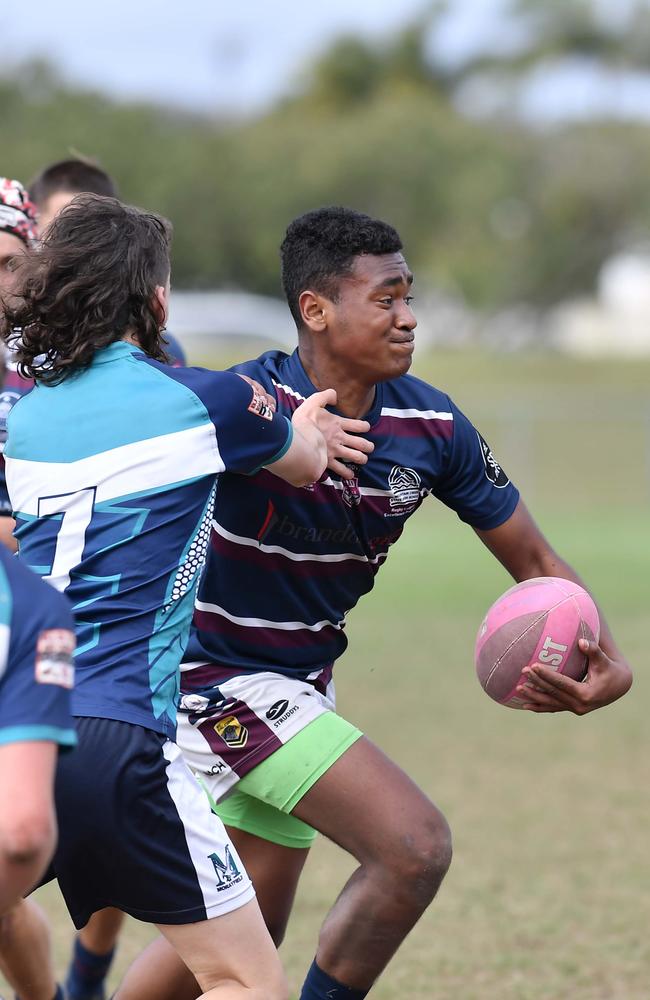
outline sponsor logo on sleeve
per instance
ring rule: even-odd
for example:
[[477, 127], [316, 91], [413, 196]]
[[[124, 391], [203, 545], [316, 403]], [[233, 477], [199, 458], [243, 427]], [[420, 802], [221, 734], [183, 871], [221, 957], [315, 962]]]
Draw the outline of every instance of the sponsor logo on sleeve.
[[41, 632], [37, 639], [35, 669], [35, 678], [38, 683], [55, 685], [70, 689], [74, 687], [74, 668], [72, 660], [75, 647], [75, 638], [73, 633], [64, 629], [52, 629]]
[[253, 388], [253, 395], [248, 407], [249, 411], [267, 420], [273, 420], [273, 410], [264, 396], [255, 388]]
[[508, 477], [500, 465], [496, 460], [488, 444], [478, 431], [477, 431], [486, 477], [496, 488], [501, 489], [506, 487], [510, 481]]

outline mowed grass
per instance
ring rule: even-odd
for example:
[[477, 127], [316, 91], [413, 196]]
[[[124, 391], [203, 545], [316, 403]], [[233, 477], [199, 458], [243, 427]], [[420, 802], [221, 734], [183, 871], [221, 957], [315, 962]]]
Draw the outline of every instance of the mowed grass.
[[[508, 394], [521, 406], [524, 422], [535, 412], [532, 452], [524, 454], [535, 477], [531, 506], [555, 547], [581, 572], [597, 596], [615, 634], [637, 672], [634, 687], [625, 700], [587, 717], [539, 716], [501, 708], [483, 693], [474, 675], [472, 653], [475, 634], [484, 611], [510, 581], [469, 528], [431, 499], [411, 522], [380, 575], [375, 591], [349, 617], [350, 648], [337, 669], [340, 712], [359, 725], [424, 788], [448, 817], [454, 836], [455, 858], [438, 898], [399, 951], [371, 995], [381, 1000], [646, 1000], [650, 995], [650, 864], [648, 850], [650, 730], [647, 632], [650, 600], [649, 496], [645, 493], [644, 404], [650, 379], [648, 365], [569, 365], [562, 359], [465, 359], [452, 356], [426, 360], [419, 371], [448, 390], [480, 425]], [[315, 949], [319, 925], [353, 867], [349, 857], [320, 838], [307, 865], [282, 955], [296, 996]], [[52, 919], [58, 972], [64, 971], [73, 932], [56, 888], [48, 887], [37, 894]], [[130, 920], [111, 981], [115, 986], [125, 966], [151, 937], [151, 929]], [[516, 427], [504, 429], [498, 414], [493, 421], [503, 463], [519, 482]], [[613, 451], [601, 461], [602, 429], [615, 411], [624, 428]], [[554, 385], [548, 421], [537, 415], [548, 379]], [[595, 416], [575, 437], [567, 430], [586, 409]], [[614, 467], [618, 478], [616, 490], [607, 479]], [[561, 491], [546, 488], [554, 477]]]

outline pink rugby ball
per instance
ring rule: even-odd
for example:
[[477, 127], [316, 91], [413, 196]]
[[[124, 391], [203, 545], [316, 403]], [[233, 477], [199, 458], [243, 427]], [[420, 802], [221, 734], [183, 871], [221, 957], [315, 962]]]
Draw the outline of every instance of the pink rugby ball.
[[563, 578], [541, 577], [524, 581], [510, 588], [491, 606], [479, 629], [475, 650], [475, 663], [479, 681], [488, 695], [499, 703], [517, 709], [525, 702], [516, 692], [516, 688], [526, 677], [521, 673], [526, 666], [540, 662], [576, 680], [582, 680], [587, 670], [587, 657], [580, 650], [577, 644], [580, 638], [598, 641], [600, 632], [598, 612], [590, 595], [580, 586]]

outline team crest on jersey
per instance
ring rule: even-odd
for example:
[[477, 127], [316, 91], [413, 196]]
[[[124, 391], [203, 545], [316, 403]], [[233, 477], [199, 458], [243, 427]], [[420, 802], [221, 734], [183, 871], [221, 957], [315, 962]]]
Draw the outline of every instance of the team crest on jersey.
[[348, 507], [354, 507], [359, 506], [361, 499], [361, 495], [359, 487], [358, 473], [358, 469], [355, 465], [349, 464], [350, 469], [355, 473], [354, 477], [350, 479], [342, 479], [342, 498]]
[[483, 437], [477, 432], [482, 456], [485, 469], [485, 474], [487, 478], [496, 488], [501, 489], [506, 487], [510, 481], [508, 477], [500, 465], [495, 459], [489, 446]]
[[273, 412], [267, 400], [253, 387], [253, 396], [248, 406], [249, 411], [267, 420], [273, 420]]
[[248, 738], [248, 729], [238, 720], [236, 716], [227, 716], [216, 723], [214, 727], [215, 732], [220, 736], [229, 747], [234, 748], [241, 748], [246, 745]]
[[416, 471], [408, 467], [394, 466], [389, 474], [388, 483], [391, 491], [390, 504], [390, 512], [384, 516], [403, 515], [408, 514], [415, 510], [420, 499], [421, 493], [421, 478]]
[[72, 660], [75, 647], [75, 637], [71, 631], [63, 629], [51, 629], [40, 633], [37, 641], [35, 667], [35, 678], [38, 683], [45, 684], [52, 684], [69, 689], [74, 687], [74, 668]]

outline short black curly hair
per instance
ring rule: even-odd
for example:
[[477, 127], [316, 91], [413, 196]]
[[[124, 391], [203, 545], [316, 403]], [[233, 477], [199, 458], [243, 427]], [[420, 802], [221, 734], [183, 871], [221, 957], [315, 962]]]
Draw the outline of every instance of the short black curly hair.
[[282, 283], [287, 302], [298, 329], [303, 325], [298, 298], [308, 287], [337, 302], [340, 278], [350, 274], [356, 257], [364, 254], [377, 255], [396, 253], [402, 250], [403, 244], [396, 230], [388, 224], [346, 207], [331, 206], [317, 209], [304, 214], [290, 223], [280, 248]]

